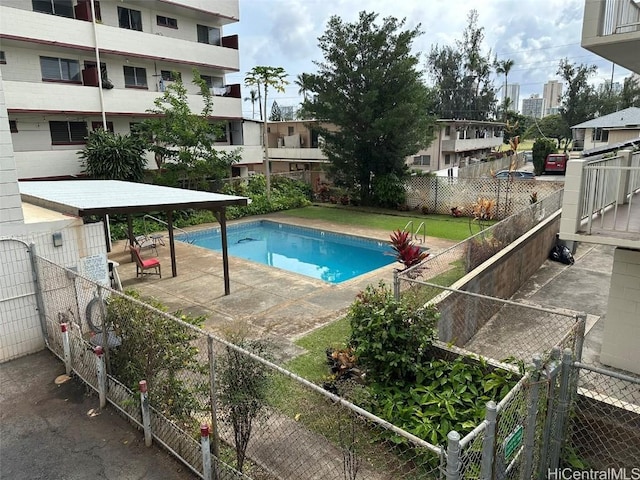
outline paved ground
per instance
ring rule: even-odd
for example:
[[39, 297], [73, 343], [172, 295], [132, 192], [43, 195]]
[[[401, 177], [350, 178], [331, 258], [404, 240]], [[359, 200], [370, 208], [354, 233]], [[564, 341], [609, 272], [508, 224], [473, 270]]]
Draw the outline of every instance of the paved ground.
[[156, 446], [145, 448], [143, 436], [110, 408], [97, 412], [98, 400], [95, 395], [90, 395], [81, 383], [73, 380], [59, 386], [54, 383], [55, 378], [64, 372], [64, 365], [47, 350], [0, 365], [0, 480], [84, 480], [88, 479], [121, 480], [147, 479], [152, 480], [184, 480], [197, 478], [185, 467]]
[[[222, 270], [222, 257], [220, 253], [176, 241], [177, 277], [171, 278], [169, 246], [158, 246], [158, 255], [162, 265], [163, 277], [136, 278], [135, 264], [131, 263], [129, 251], [125, 251], [123, 241], [114, 245], [110, 258], [120, 263], [118, 270], [124, 288], [134, 288], [144, 296], [159, 298], [172, 311], [179, 309], [192, 314], [205, 315], [207, 319], [204, 329], [219, 334], [243, 324], [256, 335], [267, 336], [282, 344], [284, 355], [296, 353], [291, 342], [308, 332], [342, 316], [358, 293], [368, 285], [383, 281], [391, 287], [393, 280], [393, 270], [400, 264], [393, 264], [336, 285], [230, 256], [230, 277], [231, 295], [225, 297]], [[383, 230], [356, 228], [315, 220], [301, 220], [276, 214], [265, 217], [282, 222], [388, 241], [390, 232]], [[426, 245], [433, 254], [449, 247], [456, 242], [427, 236]], [[143, 251], [143, 255], [155, 255], [150, 251]]]

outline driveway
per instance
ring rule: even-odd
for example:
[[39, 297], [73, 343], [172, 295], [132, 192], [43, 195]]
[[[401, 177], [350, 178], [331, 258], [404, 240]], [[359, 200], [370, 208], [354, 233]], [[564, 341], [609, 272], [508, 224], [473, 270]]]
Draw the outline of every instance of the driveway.
[[56, 357], [47, 350], [0, 365], [0, 479], [7, 480], [84, 480], [89, 479], [112, 480], [191, 480], [197, 478], [183, 465], [156, 446], [145, 448], [143, 435], [108, 406], [102, 411], [98, 410], [98, 397], [89, 393], [80, 381], [72, 380], [58, 386], [54, 382], [57, 376], [64, 373], [64, 364]]

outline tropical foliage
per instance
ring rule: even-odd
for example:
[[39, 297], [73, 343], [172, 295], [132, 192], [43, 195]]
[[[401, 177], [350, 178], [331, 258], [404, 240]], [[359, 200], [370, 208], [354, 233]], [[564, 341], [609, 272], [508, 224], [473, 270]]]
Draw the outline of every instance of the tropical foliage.
[[414, 244], [408, 231], [396, 230], [390, 235], [391, 245], [392, 249], [396, 252], [396, 258], [398, 262], [402, 263], [405, 267], [407, 269], [424, 261], [428, 256], [430, 255], [418, 246]]
[[386, 182], [401, 182], [408, 173], [404, 159], [429, 144], [432, 138], [433, 118], [428, 115], [430, 100], [429, 91], [423, 82], [422, 75], [418, 69], [419, 57], [412, 52], [412, 44], [420, 33], [419, 28], [404, 29], [405, 21], [390, 17], [378, 21], [378, 15], [362, 11], [356, 23], [348, 23], [335, 16], [330, 19], [324, 34], [318, 40], [324, 59], [317, 63], [319, 73], [308, 75], [304, 83], [305, 90], [309, 95], [302, 105], [305, 118], [314, 118], [338, 126], [337, 130], [317, 127], [324, 140], [323, 149], [330, 163], [330, 171], [336, 184], [357, 192], [362, 205], [376, 204], [374, 179], [386, 176]]
[[143, 182], [146, 163], [145, 155], [146, 143], [140, 136], [115, 134], [100, 128], [90, 133], [85, 148], [79, 153], [81, 165], [87, 175], [91, 178], [109, 180], [119, 180], [135, 182]]

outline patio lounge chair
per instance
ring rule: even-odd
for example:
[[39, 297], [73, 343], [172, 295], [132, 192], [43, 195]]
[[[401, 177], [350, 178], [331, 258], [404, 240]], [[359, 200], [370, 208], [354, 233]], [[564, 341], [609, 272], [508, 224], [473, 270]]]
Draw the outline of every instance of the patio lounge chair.
[[159, 236], [150, 236], [146, 235], [138, 235], [133, 238], [133, 243], [127, 242], [125, 245], [125, 252], [127, 247], [131, 250], [137, 248], [140, 250], [147, 248], [155, 251], [157, 256], [157, 245]]
[[[158, 275], [161, 279], [161, 266], [160, 262], [157, 258], [143, 259], [141, 256], [139, 247], [133, 247], [131, 250], [133, 254], [136, 264], [136, 277], [147, 275]], [[149, 270], [153, 269], [153, 272], [149, 271]]]

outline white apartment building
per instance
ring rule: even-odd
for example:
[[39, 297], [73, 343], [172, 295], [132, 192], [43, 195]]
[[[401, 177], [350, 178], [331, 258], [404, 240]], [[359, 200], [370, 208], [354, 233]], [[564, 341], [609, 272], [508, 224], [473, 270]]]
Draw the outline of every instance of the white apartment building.
[[542, 118], [543, 114], [543, 98], [540, 98], [538, 94], [532, 94], [529, 98], [523, 99], [522, 106], [522, 115], [532, 117], [538, 118]]
[[507, 84], [503, 89], [502, 101], [503, 105], [507, 97], [509, 100], [509, 110], [517, 110], [520, 103], [520, 85], [516, 83], [514, 84]]
[[543, 116], [545, 116], [559, 113], [559, 109], [561, 101], [563, 84], [556, 80], [552, 80], [544, 84], [543, 91], [543, 100], [544, 104], [543, 111]]
[[[238, 35], [224, 36], [224, 26], [239, 21], [239, 1], [233, 0], [2, 0], [0, 7], [0, 64], [18, 179], [71, 177], [82, 173], [77, 152], [82, 149], [88, 132], [104, 126], [117, 133], [129, 133], [133, 125], [148, 116], [155, 100], [178, 73], [187, 87], [190, 106], [195, 113], [202, 110], [202, 98], [192, 80], [192, 69], [197, 69], [215, 96], [213, 121], [227, 121], [227, 133], [217, 144], [221, 146], [242, 144], [240, 84], [226, 85], [225, 74], [239, 71]], [[148, 168], [154, 168], [155, 164], [150, 156]]]

